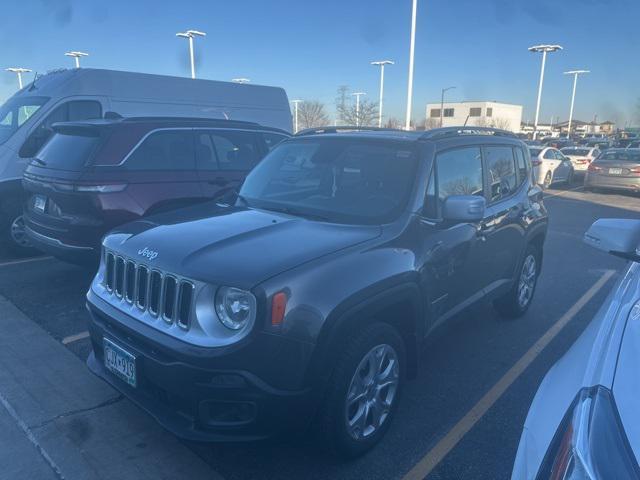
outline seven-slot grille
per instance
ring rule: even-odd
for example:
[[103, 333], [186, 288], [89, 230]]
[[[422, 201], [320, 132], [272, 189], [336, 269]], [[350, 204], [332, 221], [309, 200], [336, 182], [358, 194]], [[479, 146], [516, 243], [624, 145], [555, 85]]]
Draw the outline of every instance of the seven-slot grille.
[[106, 251], [105, 256], [105, 266], [104, 285], [108, 292], [130, 304], [135, 304], [141, 311], [146, 311], [153, 316], [161, 318], [168, 323], [175, 323], [182, 328], [188, 329], [190, 325], [190, 317], [193, 303], [194, 283], [183, 279], [179, 279], [173, 275], [135, 262], [120, 255]]

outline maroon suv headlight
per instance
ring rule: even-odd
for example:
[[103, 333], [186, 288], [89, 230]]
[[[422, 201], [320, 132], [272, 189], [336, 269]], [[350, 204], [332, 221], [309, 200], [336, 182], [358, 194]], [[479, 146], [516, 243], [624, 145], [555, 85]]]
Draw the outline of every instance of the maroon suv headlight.
[[621, 423], [611, 392], [602, 385], [581, 390], [567, 413], [554, 437], [537, 476], [537, 480], [559, 480], [640, 479], [640, 470]]

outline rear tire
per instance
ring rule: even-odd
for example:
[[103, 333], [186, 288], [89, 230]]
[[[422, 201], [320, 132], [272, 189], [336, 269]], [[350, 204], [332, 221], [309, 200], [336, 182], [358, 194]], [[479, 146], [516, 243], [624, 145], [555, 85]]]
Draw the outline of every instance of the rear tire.
[[540, 269], [541, 256], [539, 251], [534, 245], [529, 245], [525, 253], [524, 258], [518, 271], [518, 275], [510, 291], [502, 297], [497, 299], [493, 302], [494, 308], [504, 317], [513, 319], [523, 316], [529, 308], [532, 302], [534, 296]]
[[396, 411], [405, 377], [405, 345], [397, 330], [385, 323], [374, 323], [362, 329], [355, 329], [353, 337], [344, 343], [328, 383], [323, 401], [315, 425], [316, 434], [323, 448], [333, 455], [344, 458], [353, 458], [365, 453], [376, 445], [388, 430]]
[[549, 170], [546, 174], [542, 184], [542, 188], [545, 190], [549, 189], [552, 183], [552, 175], [550, 171]]
[[0, 202], [0, 248], [5, 249], [18, 256], [27, 256], [39, 253], [30, 243], [24, 230], [24, 222], [22, 209], [20, 203], [14, 200], [7, 200]]

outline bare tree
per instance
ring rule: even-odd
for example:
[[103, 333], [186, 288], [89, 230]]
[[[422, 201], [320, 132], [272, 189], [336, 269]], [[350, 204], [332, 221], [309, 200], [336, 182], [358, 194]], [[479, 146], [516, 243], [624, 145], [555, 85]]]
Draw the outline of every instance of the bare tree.
[[510, 121], [505, 118], [501, 118], [497, 117], [499, 118], [494, 118], [491, 123], [491, 126], [494, 128], [506, 130], [510, 130]]
[[395, 117], [390, 117], [384, 125], [385, 128], [400, 129], [404, 126], [401, 120]]
[[368, 126], [373, 125], [376, 123], [378, 115], [378, 106], [376, 102], [372, 102], [365, 100], [360, 100], [359, 109], [354, 101], [347, 104], [342, 108], [338, 105], [337, 108], [338, 114], [342, 122], [347, 125], [353, 125]]
[[335, 101], [335, 105], [339, 120], [343, 120], [341, 117], [341, 112], [347, 108], [349, 95], [349, 88], [346, 84], [338, 87], [337, 94]]
[[426, 121], [425, 126], [425, 130], [428, 130], [432, 129], [440, 127], [439, 126], [439, 118], [429, 117]]
[[298, 106], [298, 120], [300, 128], [311, 128], [325, 126], [329, 124], [329, 119], [327, 113], [326, 113], [324, 104], [318, 101], [301, 101]]

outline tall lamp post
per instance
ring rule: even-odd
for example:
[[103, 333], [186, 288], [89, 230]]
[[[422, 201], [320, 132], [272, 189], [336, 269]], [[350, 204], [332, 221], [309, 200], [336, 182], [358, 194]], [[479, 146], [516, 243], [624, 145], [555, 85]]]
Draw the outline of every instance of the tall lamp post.
[[454, 86], [449, 86], [451, 87], [443, 88], [441, 91], [441, 99], [440, 118], [440, 126], [442, 129], [443, 125], [443, 118], [444, 98], [445, 92], [449, 90], [457, 88]]
[[413, 0], [412, 7], [411, 33], [410, 40], [409, 65], [406, 112], [405, 127], [406, 131], [410, 129], [411, 118], [412, 102], [413, 81], [414, 63], [415, 37], [417, 9], [417, 0]]
[[590, 73], [590, 70], [575, 70], [571, 71], [562, 72], [566, 75], [574, 75], [573, 84], [572, 95], [571, 99], [570, 110], [568, 125], [568, 129], [567, 138], [570, 138], [571, 134], [571, 130], [573, 117], [574, 106], [576, 90], [578, 76], [582, 74]]
[[534, 133], [533, 138], [535, 139], [537, 136], [537, 131], [541, 98], [543, 84], [546, 59], [547, 53], [552, 52], [564, 49], [559, 45], [548, 45], [544, 44], [542, 45], [537, 45], [527, 48], [531, 52], [542, 52], [542, 59], [540, 77], [539, 82], [535, 116], [534, 127]]
[[380, 84], [379, 101], [378, 124], [378, 128], [382, 127], [383, 105], [384, 80], [384, 70], [386, 65], [393, 65], [395, 62], [388, 60], [381, 61], [375, 61], [371, 62], [371, 65], [375, 65], [380, 66]]
[[190, 66], [191, 64], [191, 78], [195, 80], [195, 72], [194, 49], [194, 36], [206, 36], [205, 32], [194, 30], [188, 30], [185, 32], [180, 32], [176, 33], [176, 36], [189, 39]]
[[25, 73], [31, 72], [32, 70], [26, 68], [18, 67], [10, 67], [12, 68], [7, 68], [5, 69], [6, 71], [15, 73], [17, 76], [18, 81], [19, 89], [23, 88], [22, 74]]
[[298, 104], [303, 101], [301, 100], [297, 99], [290, 102], [294, 104], [294, 134], [298, 132]]
[[365, 95], [367, 94], [364, 92], [356, 92], [352, 94], [352, 95], [356, 97], [356, 126], [360, 126], [360, 96]]
[[76, 68], [80, 68], [80, 59], [81, 57], [85, 57], [89, 55], [88, 53], [77, 51], [70, 51], [65, 53], [65, 56], [67, 56], [71, 57], [75, 59], [75, 66]]

